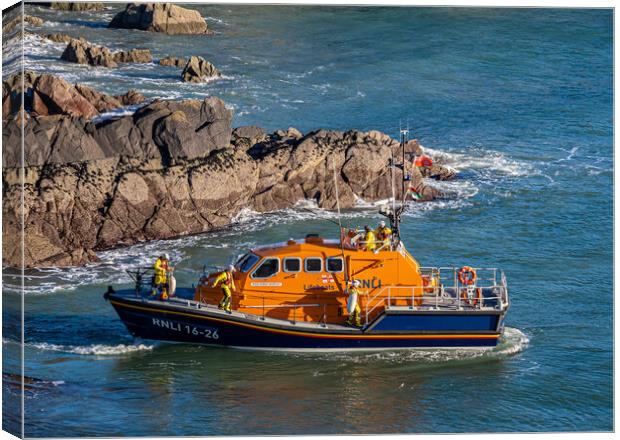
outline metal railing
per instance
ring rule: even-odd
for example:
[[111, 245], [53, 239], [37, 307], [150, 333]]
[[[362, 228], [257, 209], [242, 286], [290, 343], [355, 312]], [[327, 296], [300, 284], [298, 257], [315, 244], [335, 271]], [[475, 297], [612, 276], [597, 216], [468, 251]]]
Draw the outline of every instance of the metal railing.
[[[129, 269], [125, 272], [131, 277], [134, 282], [134, 289], [136, 297], [142, 297], [151, 295], [153, 291], [155, 278], [155, 271], [153, 267], [138, 267], [140, 268]], [[173, 274], [173, 270], [168, 270], [166, 274], [166, 280], [169, 280], [171, 275]], [[168, 281], [166, 283], [166, 289], [169, 291]]]
[[[367, 298], [365, 305], [365, 320], [367, 325], [380, 312], [401, 303], [412, 310], [435, 310], [448, 309], [480, 311], [492, 309], [503, 310], [509, 306], [506, 278], [504, 272], [496, 268], [475, 268], [478, 276], [475, 283], [471, 285], [464, 284], [459, 281], [458, 274], [459, 268], [449, 267], [425, 267], [420, 269], [422, 276], [429, 280], [429, 284], [418, 286], [385, 286], [372, 296]], [[432, 285], [431, 279], [435, 280], [436, 286]]]

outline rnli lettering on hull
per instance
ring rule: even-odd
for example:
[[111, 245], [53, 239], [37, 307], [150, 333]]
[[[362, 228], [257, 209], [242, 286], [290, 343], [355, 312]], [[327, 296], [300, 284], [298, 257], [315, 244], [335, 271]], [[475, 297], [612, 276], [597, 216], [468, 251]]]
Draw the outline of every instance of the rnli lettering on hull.
[[376, 277], [371, 278], [370, 280], [366, 279], [360, 279], [361, 285], [362, 288], [373, 289], [381, 287], [382, 283], [381, 280]]
[[190, 325], [170, 320], [157, 318], [152, 318], [152, 324], [157, 327], [164, 328], [176, 332], [189, 335], [198, 336], [203, 336], [204, 338], [217, 340], [219, 337], [218, 329], [209, 327]]

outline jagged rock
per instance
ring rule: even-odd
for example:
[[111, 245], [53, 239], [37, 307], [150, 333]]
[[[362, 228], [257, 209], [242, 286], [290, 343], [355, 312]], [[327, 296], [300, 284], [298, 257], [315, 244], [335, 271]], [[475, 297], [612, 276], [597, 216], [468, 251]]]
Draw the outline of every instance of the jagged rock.
[[50, 2], [50, 8], [58, 10], [71, 11], [98, 11], [106, 9], [103, 3], [87, 2]]
[[135, 105], [143, 103], [147, 99], [142, 94], [132, 89], [127, 92], [126, 94], [122, 95], [115, 96], [116, 99], [120, 101], [123, 106]]
[[184, 66], [187, 64], [187, 60], [183, 58], [167, 57], [159, 60], [159, 65], [166, 66], [173, 66], [179, 68]]
[[54, 42], [63, 43], [68, 43], [75, 39], [81, 39], [79, 38], [75, 38], [65, 34], [46, 34], [42, 37]]
[[207, 32], [207, 24], [198, 11], [188, 9], [169, 3], [142, 3], [140, 4], [132, 3], [127, 5], [124, 11], [118, 13], [110, 23], [108, 27], [112, 28], [135, 29], [154, 32], [160, 32], [168, 34], [203, 34]]
[[120, 51], [113, 54], [113, 58], [115, 62], [126, 63], [148, 63], [152, 62], [152, 56], [150, 50], [146, 49], [132, 49], [128, 51]]
[[235, 147], [247, 150], [255, 145], [260, 142], [266, 141], [267, 137], [264, 130], [260, 127], [256, 126], [242, 126], [234, 129], [232, 133], [231, 142]]
[[[101, 111], [108, 111], [118, 107], [142, 103], [145, 99], [143, 95], [131, 90], [124, 95], [114, 97], [96, 91], [86, 86], [78, 84], [72, 85], [61, 78], [49, 74], [37, 75], [31, 71], [26, 71], [24, 78], [25, 92], [25, 110], [37, 116], [55, 115], [60, 114], [88, 118], [98, 115]], [[3, 120], [7, 120], [12, 115], [16, 114], [22, 107], [21, 74], [15, 74], [3, 81], [3, 107], [2, 112]]]
[[20, 16], [16, 17], [3, 26], [2, 30], [3, 34], [9, 33], [17, 26], [21, 24], [23, 18], [24, 23], [27, 23], [33, 26], [39, 26], [43, 25], [44, 21], [40, 18], [29, 15], [22, 15], [24, 16], [18, 15]]
[[110, 50], [103, 46], [96, 46], [82, 40], [73, 39], [69, 43], [61, 56], [61, 59], [70, 62], [95, 66], [110, 67], [117, 67], [117, 63], [114, 60], [114, 56]]
[[210, 80], [221, 76], [221, 74], [215, 66], [201, 57], [195, 56], [191, 56], [183, 70], [181, 77], [184, 82], [192, 82], [196, 83], [203, 82], [207, 82]]
[[38, 115], [63, 114], [90, 118], [98, 114], [96, 107], [87, 99], [82, 96], [71, 84], [60, 78], [49, 74], [45, 74], [37, 77], [33, 86], [32, 108], [32, 112]]
[[115, 108], [121, 107], [123, 104], [115, 97], [98, 92], [91, 88], [80, 84], [76, 84], [75, 88], [79, 94], [83, 96], [88, 102], [92, 103], [98, 112], [104, 112], [109, 111]]
[[[7, 119], [12, 114], [16, 114], [23, 106], [22, 100], [23, 90], [27, 95], [29, 90], [31, 90], [36, 79], [36, 74], [31, 71], [25, 71], [22, 79], [22, 72], [9, 77], [2, 83], [3, 89], [2, 103], [3, 101], [2, 111], [3, 119]], [[22, 91], [22, 81], [24, 85], [24, 87]]]
[[[232, 132], [230, 125], [232, 114], [218, 98], [212, 97], [204, 100], [155, 101], [137, 110], [133, 115], [89, 122], [83, 118], [64, 115], [30, 117], [24, 123], [25, 167], [23, 177], [19, 172], [21, 136], [21, 124], [13, 119], [3, 122], [3, 264], [20, 265], [19, 238], [23, 225], [26, 239], [25, 266], [74, 265], [94, 260], [94, 251], [136, 242], [204, 232], [225, 226], [245, 207], [263, 212], [291, 207], [301, 199], [313, 199], [321, 208], [332, 209], [336, 206], [334, 175], [335, 166], [341, 207], [354, 207], [358, 199], [373, 201], [392, 197], [390, 159], [401, 150], [397, 141], [380, 132], [316, 130], [303, 135], [293, 128], [266, 135], [260, 127], [240, 127]], [[436, 188], [425, 183], [422, 169], [412, 167], [410, 184], [429, 201], [441, 195]], [[73, 92], [103, 105], [111, 101], [90, 88], [74, 87]], [[25, 223], [21, 224], [21, 196], [23, 188]], [[43, 76], [29, 78], [35, 91]], [[395, 181], [401, 182], [403, 171], [395, 168]], [[238, 148], [238, 142], [254, 143], [249, 149]], [[438, 176], [447, 176], [438, 165], [434, 165]], [[402, 195], [401, 185], [395, 187], [397, 199]]]
[[49, 34], [44, 37], [57, 42], [67, 42], [68, 46], [61, 56], [63, 60], [76, 63], [107, 67], [117, 67], [117, 63], [148, 63], [152, 62], [152, 56], [149, 49], [132, 49], [128, 51], [120, 51], [113, 53], [106, 47], [94, 45], [83, 38], [73, 38], [67, 35], [59, 34]]
[[417, 139], [413, 139], [405, 143], [405, 153], [410, 156], [414, 155], [418, 156], [423, 154], [423, 149]]
[[76, 84], [75, 87], [78, 92], [90, 102], [94, 105], [98, 112], [107, 112], [120, 107], [131, 105], [139, 104], [145, 101], [145, 97], [141, 94], [133, 90], [128, 91], [126, 94], [117, 96], [108, 95], [97, 91], [84, 85]]
[[430, 167], [425, 167], [420, 171], [424, 177], [428, 177], [432, 178], [436, 180], [449, 180], [453, 179], [456, 175], [456, 171], [452, 168], [446, 167], [436, 163], [432, 163], [434, 164]]

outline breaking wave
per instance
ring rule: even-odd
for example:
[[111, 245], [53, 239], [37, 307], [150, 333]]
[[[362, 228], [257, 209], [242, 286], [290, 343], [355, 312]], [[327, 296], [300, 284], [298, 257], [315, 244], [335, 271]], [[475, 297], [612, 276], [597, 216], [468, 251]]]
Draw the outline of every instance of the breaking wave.
[[457, 151], [445, 151], [424, 147], [424, 151], [430, 154], [435, 161], [458, 171], [473, 171], [478, 174], [478, 177], [495, 181], [502, 177], [522, 177], [531, 174], [534, 170], [532, 165], [526, 162], [511, 158], [500, 152], [479, 147], [472, 147], [463, 152]]

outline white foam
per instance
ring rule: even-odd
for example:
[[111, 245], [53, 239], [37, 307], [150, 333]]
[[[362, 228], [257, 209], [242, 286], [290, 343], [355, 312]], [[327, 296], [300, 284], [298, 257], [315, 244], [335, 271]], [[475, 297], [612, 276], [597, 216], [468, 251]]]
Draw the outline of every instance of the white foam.
[[361, 351], [355, 352], [339, 352], [319, 353], [303, 352], [289, 353], [288, 355], [295, 357], [313, 357], [319, 360], [344, 362], [344, 366], [348, 363], [370, 365], [374, 362], [381, 362], [393, 364], [430, 364], [481, 359], [498, 358], [515, 355], [523, 351], [529, 343], [528, 337], [518, 329], [507, 327], [497, 347], [485, 349], [467, 348], [445, 349], [403, 349], [368, 352]]
[[151, 351], [156, 345], [147, 345], [143, 344], [131, 345], [120, 344], [116, 345], [110, 345], [96, 344], [85, 346], [60, 345], [47, 343], [28, 343], [26, 346], [40, 350], [47, 351], [51, 351], [82, 355], [111, 356], [122, 355], [145, 351]]
[[477, 170], [485, 173], [480, 177], [492, 179], [501, 176], [521, 177], [531, 174], [533, 168], [531, 164], [510, 158], [500, 152], [477, 147], [472, 147], [468, 148], [462, 152], [456, 151], [445, 151], [424, 147], [424, 151], [430, 154], [436, 162], [453, 169], [457, 171], [468, 170]]
[[133, 115], [135, 111], [142, 107], [145, 104], [138, 104], [122, 107], [105, 112], [93, 118], [92, 122], [96, 123], [110, 119], [126, 116]]
[[210, 21], [226, 26], [227, 26], [230, 24], [225, 21], [219, 18], [209, 16], [205, 16], [204, 19], [208, 21]]

